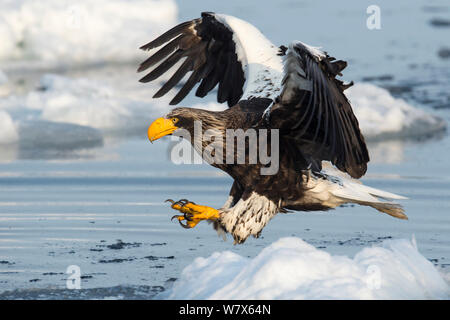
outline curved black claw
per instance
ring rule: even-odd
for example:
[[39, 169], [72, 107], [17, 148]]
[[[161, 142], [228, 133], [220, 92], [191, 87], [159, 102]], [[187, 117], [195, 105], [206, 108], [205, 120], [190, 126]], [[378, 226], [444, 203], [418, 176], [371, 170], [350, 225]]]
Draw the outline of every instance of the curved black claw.
[[183, 216], [181, 215], [175, 215], [171, 217], [171, 221], [173, 221], [173, 219], [177, 218], [178, 220], [178, 217], [184, 217], [185, 220], [188, 221], [193, 221], [192, 219], [193, 215], [189, 213], [184, 213], [184, 215]]
[[183, 207], [186, 203], [181, 200], [185, 200], [184, 199], [177, 201], [175, 201], [171, 199], [167, 199], [167, 200], [164, 201], [166, 202], [170, 202], [171, 204], [172, 209], [174, 205], [180, 205], [178, 206]]
[[190, 201], [187, 199], [180, 199], [179, 202], [186, 204], [190, 203], [195, 205], [195, 203], [191, 201]]
[[[180, 221], [184, 220], [189, 221], [193, 221], [192, 217], [194, 216], [193, 214], [188, 212], [184, 212], [183, 215], [176, 215], [172, 216], [171, 221], [173, 221], [173, 219], [177, 218], [179, 222], [182, 227], [188, 229], [193, 228], [186, 224], [188, 223], [184, 224]], [[181, 199], [177, 201], [175, 201], [171, 199], [168, 199], [164, 202], [169, 202], [171, 203], [171, 207], [181, 212], [180, 208], [182, 208], [186, 206], [186, 205], [190, 203], [195, 205], [195, 203], [190, 201], [186, 199]], [[173, 207], [177, 205], [181, 207], [179, 208], [175, 208]], [[183, 217], [184, 219], [179, 220], [181, 219], [178, 218]]]
[[183, 228], [188, 229], [192, 228], [186, 224], [187, 225], [183, 224], [179, 219], [179, 223]]
[[172, 208], [174, 205], [180, 205], [180, 207], [182, 207], [187, 203], [181, 202], [180, 200], [175, 202], [172, 204]]

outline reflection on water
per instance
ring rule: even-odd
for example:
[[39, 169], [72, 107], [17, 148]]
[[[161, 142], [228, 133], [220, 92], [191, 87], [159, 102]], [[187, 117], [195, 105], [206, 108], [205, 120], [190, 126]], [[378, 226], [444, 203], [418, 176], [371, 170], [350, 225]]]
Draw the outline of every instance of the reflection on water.
[[408, 148], [417, 148], [419, 149], [424, 145], [428, 143], [441, 141], [447, 137], [447, 133], [444, 129], [433, 134], [406, 139], [390, 139], [383, 141], [370, 141], [367, 143], [370, 157], [370, 163], [377, 164], [401, 164], [405, 159], [405, 150]]
[[394, 140], [392, 141], [388, 141], [376, 143], [369, 143], [368, 147], [370, 158], [370, 163], [383, 163], [396, 164], [401, 163], [404, 159], [404, 147], [405, 141]]

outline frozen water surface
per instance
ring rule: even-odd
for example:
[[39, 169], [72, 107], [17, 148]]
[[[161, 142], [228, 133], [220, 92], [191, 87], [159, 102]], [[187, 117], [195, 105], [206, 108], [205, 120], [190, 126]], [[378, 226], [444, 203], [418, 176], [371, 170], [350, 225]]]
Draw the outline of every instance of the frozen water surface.
[[[111, 30], [99, 27], [106, 21], [102, 11], [94, 8], [84, 15], [85, 2], [74, 8], [65, 7], [58, 1], [41, 1], [39, 7], [32, 1], [8, 1], [3, 3], [0, 15], [0, 38], [14, 47], [0, 49], [0, 288], [0, 299], [116, 299], [188, 297], [191, 293], [201, 298], [335, 298], [339, 289], [346, 293], [342, 298], [419, 298], [448, 299], [448, 283], [450, 279], [450, 176], [449, 171], [450, 140], [445, 128], [449, 120], [449, 61], [438, 54], [450, 35], [450, 28], [436, 27], [429, 21], [449, 18], [450, 10], [446, 1], [420, 1], [413, 5], [406, 1], [379, 1], [382, 15], [382, 30], [370, 31], [365, 26], [368, 1], [352, 1], [346, 6], [330, 1], [325, 5], [307, 1], [265, 1], [213, 1], [108, 1], [108, 12], [117, 18]], [[244, 245], [233, 246], [231, 239], [223, 242], [206, 222], [192, 230], [185, 230], [169, 219], [174, 213], [163, 200], [185, 198], [215, 207], [223, 205], [232, 182], [228, 176], [206, 165], [174, 165], [168, 158], [168, 138], [151, 145], [146, 139], [146, 128], [153, 119], [167, 112], [169, 99], [151, 100], [156, 86], [137, 83], [136, 64], [146, 55], [134, 49], [175, 23], [196, 17], [205, 10], [235, 15], [252, 23], [277, 45], [296, 39], [324, 49], [334, 56], [350, 62], [343, 79], [357, 82], [348, 93], [369, 143], [371, 158], [367, 175], [362, 179], [365, 184], [409, 197], [403, 204], [410, 220], [400, 221], [369, 208], [349, 205], [329, 212], [279, 214], [265, 228], [260, 239], [249, 239]], [[66, 16], [87, 19], [85, 25], [69, 19], [69, 26], [89, 30], [89, 37], [72, 37], [66, 42], [63, 32], [51, 26], [66, 26]], [[66, 290], [67, 267], [75, 264], [81, 268], [81, 290]], [[219, 109], [212, 96], [205, 100], [190, 96], [182, 105]], [[201, 292], [193, 293], [190, 272], [199, 265], [203, 268]], [[276, 276], [280, 262], [288, 271], [301, 270], [294, 280]], [[52, 15], [51, 25], [40, 24], [34, 29], [37, 14]], [[216, 263], [230, 271], [215, 278], [211, 273]], [[373, 269], [381, 274], [380, 288], [371, 280]], [[247, 285], [248, 290], [241, 290], [240, 283]], [[270, 276], [266, 283], [257, 280]]]

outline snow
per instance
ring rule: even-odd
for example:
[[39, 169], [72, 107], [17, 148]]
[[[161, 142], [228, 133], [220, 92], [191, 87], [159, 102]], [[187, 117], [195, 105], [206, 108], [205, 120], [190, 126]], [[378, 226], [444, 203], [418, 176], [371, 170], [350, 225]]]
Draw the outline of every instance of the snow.
[[54, 74], [46, 74], [41, 78], [37, 87], [23, 96], [11, 95], [4, 98], [0, 98], [1, 108], [12, 116], [19, 122], [27, 120], [42, 120], [55, 122], [76, 124], [106, 131], [125, 130], [129, 127], [129, 122], [133, 123], [140, 113], [144, 113], [143, 101], [136, 101], [122, 97], [122, 92], [100, 82], [83, 78], [74, 79]]
[[419, 137], [437, 131], [441, 130], [446, 127], [445, 121], [435, 116], [429, 114], [421, 109], [412, 106], [403, 100], [394, 98], [387, 90], [368, 83], [357, 83], [345, 92], [352, 105], [355, 114], [359, 122], [363, 134], [370, 139], [377, 139], [413, 137]]
[[[0, 63], [13, 80], [9, 81], [6, 74], [0, 70], [0, 145], [34, 140], [27, 136], [30, 132], [38, 135], [40, 128], [44, 137], [52, 127], [58, 132], [64, 132], [63, 128], [66, 123], [73, 129], [77, 124], [76, 132], [82, 136], [68, 135], [69, 144], [87, 136], [95, 140], [106, 134], [135, 135], [144, 132], [149, 120], [169, 111], [168, 98], [153, 100], [150, 94], [156, 91], [152, 84], [138, 87], [137, 79], [125, 78], [120, 80], [120, 75], [114, 75], [112, 83], [94, 75], [82, 78], [75, 78], [52, 74], [42, 76], [36, 88], [21, 95], [16, 95], [14, 86], [23, 79], [12, 76], [20, 71], [14, 68], [14, 62], [22, 62], [24, 66], [31, 67], [34, 63], [43, 64], [53, 69], [63, 66], [71, 68], [82, 65], [140, 60], [149, 54], [136, 49], [141, 45], [170, 28], [177, 23], [178, 8], [174, 0], [99, 0], [95, 1], [81, 0], [75, 4], [59, 0], [32, 1], [28, 0], [4, 0], [0, 6], [0, 39], [3, 44], [0, 48]], [[346, 91], [351, 101], [363, 132], [368, 140], [380, 140], [425, 135], [444, 128], [445, 124], [442, 120], [391, 96], [388, 91], [370, 84], [360, 83]], [[258, 63], [278, 49], [249, 23], [230, 16], [217, 15], [232, 28], [245, 31], [234, 36], [241, 47], [239, 53], [240, 59], [244, 60], [242, 51], [246, 51], [245, 62], [249, 68], [249, 72], [260, 80], [255, 86], [266, 86], [263, 73], [259, 74]], [[276, 60], [264, 62], [270, 66], [270, 74], [278, 79], [282, 67], [281, 58], [275, 56]], [[199, 102], [195, 107], [222, 111], [226, 106], [200, 100], [195, 100]], [[254, 50], [256, 43], [263, 44], [263, 50]], [[254, 91], [250, 85], [245, 92]]]
[[0, 49], [0, 61], [15, 60], [28, 60], [39, 61], [48, 65], [58, 65], [63, 63], [82, 64], [96, 63], [105, 61], [114, 62], [128, 61], [140, 58], [138, 47], [149, 40], [176, 24], [178, 11], [174, 0], [98, 0], [94, 1], [82, 0], [76, 2], [56, 0], [35, 1], [31, 0], [3, 0], [0, 6], [0, 38], [2, 45]]
[[[167, 103], [171, 96], [156, 100], [150, 98], [156, 88], [149, 85], [141, 85], [134, 79], [127, 79], [109, 83], [100, 79], [96, 80], [89, 78], [71, 78], [54, 74], [45, 74], [39, 81], [35, 88], [23, 95], [8, 94], [0, 97], [0, 119], [2, 133], [0, 143], [14, 143], [21, 139], [28, 139], [26, 131], [20, 134], [20, 129], [35, 124], [36, 128], [29, 132], [36, 134], [39, 129], [38, 123], [59, 123], [58, 131], [63, 124], [68, 124], [82, 126], [97, 139], [99, 134], [95, 129], [105, 134], [126, 135], [135, 135], [144, 132], [150, 120], [168, 112], [170, 108]], [[403, 100], [393, 98], [388, 91], [370, 84], [361, 83], [351, 88], [348, 95], [363, 132], [368, 140], [395, 138], [424, 135], [446, 126], [442, 120], [408, 104]], [[226, 109], [226, 105], [213, 102], [197, 103], [191, 107], [218, 111]], [[124, 82], [133, 82], [133, 86], [123, 85]], [[72, 134], [68, 139], [73, 139], [82, 142]], [[76, 132], [81, 134], [82, 128], [78, 128]], [[43, 126], [42, 130], [48, 131], [48, 127]]]
[[183, 270], [181, 276], [168, 291], [161, 294], [158, 298], [181, 299], [449, 299], [450, 288], [433, 264], [418, 252], [414, 241], [404, 240], [388, 240], [377, 246], [364, 248], [353, 257], [334, 255], [313, 246], [298, 238], [282, 238], [265, 248], [255, 258], [248, 258], [229, 251], [213, 253], [209, 258], [197, 258]]
[[105, 130], [116, 130], [125, 129], [133, 116], [133, 107], [131, 99], [123, 99], [113, 88], [96, 81], [84, 78], [76, 79], [72, 79], [56, 75], [49, 74], [42, 77], [40, 83], [40, 90], [31, 92], [26, 98], [26, 104], [32, 109], [37, 109], [42, 111], [41, 118], [45, 120], [57, 122], [65, 122], [87, 126]]

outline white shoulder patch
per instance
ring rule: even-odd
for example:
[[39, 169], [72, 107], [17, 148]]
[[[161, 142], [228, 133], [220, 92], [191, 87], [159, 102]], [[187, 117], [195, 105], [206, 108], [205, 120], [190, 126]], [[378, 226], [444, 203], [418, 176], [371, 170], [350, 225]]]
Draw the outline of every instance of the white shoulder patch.
[[236, 52], [239, 60], [243, 66], [246, 80], [244, 92], [242, 99], [248, 99], [254, 97], [269, 98], [273, 99], [279, 94], [283, 72], [283, 68], [282, 57], [278, 55], [280, 49], [269, 41], [259, 30], [249, 23], [235, 17], [221, 14], [215, 14], [217, 20], [226, 25], [233, 31], [233, 39], [236, 44]]

